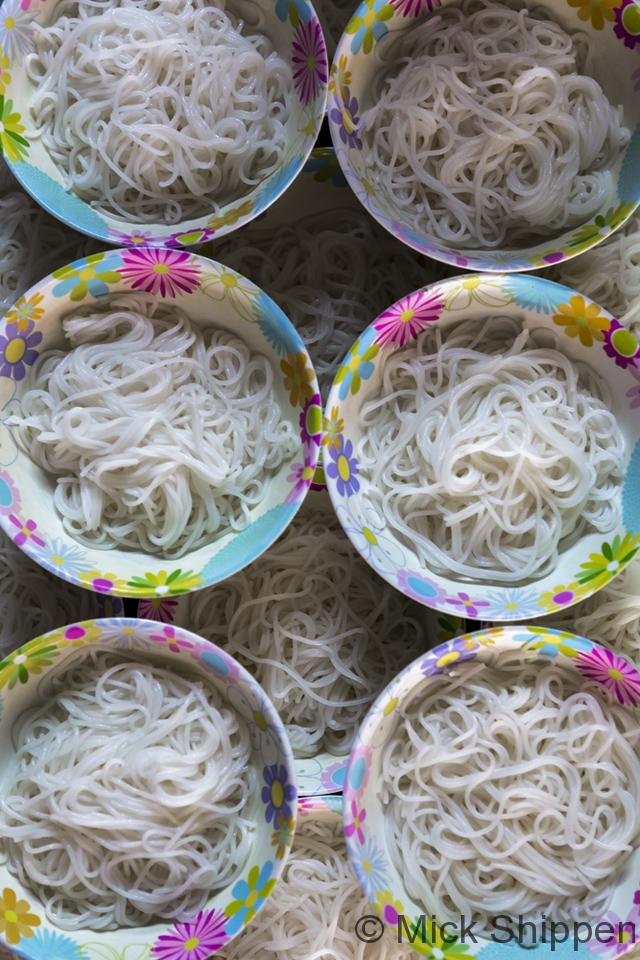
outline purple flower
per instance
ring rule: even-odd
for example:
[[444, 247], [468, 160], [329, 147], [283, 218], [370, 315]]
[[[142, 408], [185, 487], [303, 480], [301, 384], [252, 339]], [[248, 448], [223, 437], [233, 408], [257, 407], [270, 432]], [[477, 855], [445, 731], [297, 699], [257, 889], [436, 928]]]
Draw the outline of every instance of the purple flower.
[[285, 766], [275, 764], [263, 769], [263, 777], [267, 786], [262, 788], [262, 802], [268, 804], [265, 816], [268, 824], [272, 819], [275, 828], [279, 816], [283, 816], [285, 820], [292, 815], [291, 803], [296, 803], [296, 789], [294, 785], [288, 783], [288, 773]]
[[458, 607], [462, 607], [466, 616], [476, 618], [479, 616], [480, 608], [489, 607], [491, 604], [487, 601], [473, 600], [467, 593], [459, 592], [456, 598], [450, 597], [446, 597], [446, 602]]
[[441, 0], [391, 0], [397, 12], [402, 13], [403, 17], [413, 16], [417, 16], [425, 10], [431, 11], [440, 6]]
[[294, 71], [294, 84], [303, 106], [315, 100], [321, 86], [327, 83], [328, 77], [328, 65], [325, 45], [318, 19], [314, 18], [307, 23], [300, 23], [295, 32], [292, 48], [292, 60]]
[[332, 462], [325, 464], [325, 472], [329, 478], [336, 480], [339, 496], [348, 496], [357, 492], [361, 488], [356, 476], [359, 470], [357, 461], [353, 454], [353, 446], [351, 440], [344, 441], [344, 436], [339, 436], [339, 444], [328, 451]]
[[177, 600], [171, 598], [160, 597], [139, 600], [138, 614], [140, 618], [145, 619], [168, 623], [173, 621], [175, 612], [174, 609], [178, 604]]
[[604, 352], [610, 357], [615, 359], [616, 365], [625, 368], [635, 363], [640, 356], [640, 346], [628, 329], [613, 318], [610, 328], [604, 332]]
[[0, 336], [0, 376], [12, 377], [17, 381], [22, 380], [26, 374], [26, 367], [31, 366], [37, 358], [38, 354], [34, 348], [42, 341], [42, 333], [38, 331], [34, 333], [34, 320], [29, 320], [25, 329], [19, 329], [24, 326], [24, 321], [16, 321], [5, 325], [5, 336]]
[[331, 110], [331, 118], [339, 127], [339, 134], [342, 141], [345, 145], [361, 150], [362, 143], [357, 133], [357, 128], [360, 121], [357, 115], [358, 107], [358, 100], [354, 97], [350, 97], [349, 87], [344, 87], [340, 92], [340, 96], [335, 95], [334, 99], [337, 106]]
[[429, 676], [443, 673], [447, 669], [455, 664], [470, 660], [475, 658], [480, 647], [477, 643], [470, 639], [469, 634], [452, 640], [437, 647], [428, 654], [422, 662], [421, 669], [425, 676]]
[[640, 10], [635, 0], [623, 0], [623, 3], [615, 9], [615, 21], [614, 32], [619, 38], [624, 40], [624, 45], [632, 49], [638, 44], [640, 44]]
[[575, 667], [586, 677], [601, 683], [614, 694], [620, 703], [635, 707], [640, 704], [640, 673], [625, 660], [607, 649], [594, 646], [589, 653], [580, 652], [574, 660]]
[[287, 495], [285, 503], [292, 503], [300, 498], [308, 489], [314, 477], [316, 468], [316, 460], [305, 443], [304, 452], [304, 459], [302, 463], [295, 463], [291, 465], [290, 472], [287, 477], [287, 482], [295, 484]]
[[312, 398], [306, 400], [301, 415], [300, 413], [299, 423], [301, 431], [301, 437], [303, 444], [311, 446], [313, 444], [320, 446], [322, 438], [322, 425], [323, 421], [322, 408], [322, 402], [320, 394], [316, 393]]
[[207, 912], [202, 911], [192, 921], [175, 924], [168, 934], [160, 935], [152, 948], [152, 956], [158, 960], [207, 960], [213, 952], [220, 949], [230, 939], [225, 930], [229, 918], [224, 913], [215, 911]]

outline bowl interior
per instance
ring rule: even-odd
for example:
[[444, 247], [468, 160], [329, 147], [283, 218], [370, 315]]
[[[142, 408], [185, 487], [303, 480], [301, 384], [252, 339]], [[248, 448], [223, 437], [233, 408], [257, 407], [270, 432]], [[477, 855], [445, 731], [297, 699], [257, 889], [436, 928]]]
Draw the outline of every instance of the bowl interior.
[[[37, 27], [52, 23], [59, 0], [50, 0], [44, 5], [24, 4], [23, 0], [5, 0], [0, 11], [0, 44], [3, 48], [3, 69], [10, 78], [6, 86], [3, 147], [9, 165], [26, 190], [53, 215], [81, 232], [112, 243], [148, 242], [173, 246], [187, 245], [225, 234], [250, 221], [273, 203], [299, 173], [315, 142], [324, 114], [327, 95], [327, 54], [319, 22], [308, 0], [271, 4], [256, 0], [237, 0], [228, 7], [242, 20], [268, 37], [278, 55], [291, 66], [294, 79], [291, 114], [285, 125], [285, 147], [280, 167], [239, 199], [221, 205], [217, 214], [182, 221], [178, 224], [137, 224], [98, 211], [65, 189], [65, 179], [38, 138], [30, 109], [30, 98], [35, 86], [27, 71], [28, 57], [34, 52]], [[310, 67], [308, 57], [314, 57]]]
[[[6, 532], [40, 564], [69, 581], [104, 594], [149, 597], [182, 593], [222, 580], [260, 555], [288, 524], [307, 493], [317, 461], [321, 426], [320, 398], [314, 373], [306, 395], [291, 388], [288, 373], [297, 362], [312, 371], [311, 361], [298, 334], [280, 309], [254, 284], [225, 267], [191, 253], [152, 248], [137, 248], [94, 255], [61, 269], [32, 288], [0, 322], [0, 343], [5, 361], [0, 370], [0, 523]], [[106, 551], [82, 547], [65, 532], [52, 500], [55, 481], [20, 450], [5, 421], [19, 411], [28, 367], [43, 350], [66, 347], [61, 321], [69, 312], [102, 296], [135, 289], [150, 292], [182, 309], [201, 329], [213, 326], [233, 333], [270, 362], [274, 373], [275, 393], [284, 418], [290, 422], [300, 440], [297, 453], [270, 480], [265, 498], [254, 511], [252, 523], [238, 535], [230, 532], [214, 542], [173, 561], [122, 549]], [[20, 320], [27, 314], [35, 319]]]
[[358, 125], [363, 112], [373, 106], [371, 84], [382, 63], [382, 55], [389, 42], [404, 33], [409, 33], [427, 18], [438, 15], [438, 10], [448, 6], [460, 6], [462, 0], [390, 0], [364, 0], [357, 9], [338, 45], [331, 70], [328, 113], [331, 133], [339, 162], [354, 192], [376, 219], [394, 235], [419, 251], [453, 265], [495, 272], [528, 270], [559, 262], [594, 246], [629, 217], [640, 201], [640, 69], [637, 55], [640, 42], [636, 8], [631, 0], [606, 4], [606, 18], [601, 12], [605, 5], [576, 2], [569, 5], [552, 0], [525, 0], [528, 9], [544, 7], [553, 19], [569, 33], [586, 32], [594, 42], [593, 74], [612, 104], [623, 106], [624, 123], [633, 136], [612, 170], [608, 195], [597, 213], [580, 227], [563, 231], [549, 241], [535, 242], [526, 249], [462, 249], [416, 229], [379, 184], [358, 131]]
[[[8, 789], [9, 764], [14, 753], [12, 729], [17, 718], [26, 710], [47, 700], [50, 677], [63, 672], [84, 657], [89, 647], [122, 655], [123, 660], [139, 660], [176, 671], [217, 688], [225, 703], [247, 724], [251, 739], [251, 760], [258, 786], [252, 808], [246, 812], [256, 825], [254, 844], [240, 879], [211, 895], [198, 921], [203, 941], [207, 936], [206, 929], [219, 931], [205, 944], [212, 952], [236, 935], [247, 921], [248, 909], [237, 902], [251, 895], [246, 890], [257, 890], [280, 876], [290, 846], [274, 847], [273, 809], [261, 788], [273, 780], [271, 773], [275, 765], [285, 800], [281, 810], [296, 821], [295, 775], [290, 746], [277, 712], [254, 679], [236, 662], [216, 646], [180, 628], [168, 628], [150, 621], [131, 619], [104, 619], [63, 627], [27, 644], [0, 664], [0, 792]], [[83, 930], [63, 934], [49, 922], [35, 896], [0, 862], [0, 888], [7, 903], [7, 890], [29, 906], [21, 911], [29, 917], [15, 934], [8, 927], [0, 935], [0, 943], [16, 948], [27, 960], [38, 960], [66, 947], [65, 956], [85, 956], [90, 960], [104, 960], [105, 956], [121, 957], [137, 950], [136, 957], [162, 956], [168, 937], [180, 942], [190, 937], [189, 921], [172, 923], [165, 921], [137, 928], [125, 928], [107, 932]], [[255, 907], [260, 910], [273, 884], [256, 899]]]
[[[581, 674], [579, 657], [588, 654], [609, 656], [625, 667], [627, 707], [637, 717], [640, 704], [640, 674], [623, 660], [591, 641], [553, 630], [539, 630], [534, 626], [507, 626], [465, 635], [436, 648], [401, 672], [374, 704], [360, 730], [349, 760], [343, 802], [343, 812], [347, 828], [358, 815], [361, 837], [352, 829], [346, 841], [353, 868], [363, 888], [386, 924], [401, 931], [406, 942], [407, 934], [397, 917], [402, 914], [408, 931], [419, 931], [411, 949], [426, 956], [433, 957], [428, 925], [425, 941], [420, 932], [420, 915], [425, 913], [407, 892], [390, 854], [385, 808], [377, 798], [377, 786], [382, 776], [382, 749], [395, 733], [402, 708], [463, 661], [475, 659], [491, 662], [496, 651], [512, 650], [532, 659], [546, 660], [550, 657]], [[638, 847], [621, 868], [606, 920], [616, 917], [616, 921], [637, 918], [636, 896], [640, 871], [640, 851]], [[481, 953], [489, 960], [515, 960], [523, 955], [517, 937], [510, 942], [498, 944], [504, 934], [496, 933], [496, 941], [478, 937], [477, 942], [467, 938], [468, 949], [474, 956]], [[587, 933], [583, 927], [574, 946], [572, 930], [564, 948], [570, 956], [591, 954], [596, 944], [594, 938], [583, 943]], [[558, 927], [558, 944], [538, 942], [535, 955], [551, 958], [561, 954], [562, 929]], [[375, 876], [363, 865], [363, 849], [370, 861], [382, 865]], [[602, 686], [611, 689], [616, 685], [603, 670]], [[460, 930], [459, 924], [444, 933], [455, 936]], [[615, 955], [625, 952], [621, 947]]]
[[[363, 556], [390, 583], [429, 606], [457, 615], [500, 621], [537, 617], [570, 605], [594, 593], [621, 570], [640, 549], [640, 419], [637, 408], [640, 403], [640, 347], [626, 331], [622, 332], [629, 358], [618, 353], [618, 322], [595, 304], [603, 339], [589, 333], [578, 337], [578, 322], [565, 324], [568, 315], [577, 316], [586, 311], [589, 303], [569, 289], [534, 276], [513, 274], [507, 275], [466, 275], [437, 283], [398, 302], [373, 323], [353, 346], [335, 380], [326, 406], [340, 430], [325, 467], [328, 489], [344, 529]], [[383, 359], [433, 323], [446, 328], [465, 320], [490, 317], [511, 316], [521, 318], [528, 329], [548, 330], [556, 342], [556, 347], [571, 360], [588, 364], [608, 387], [611, 397], [611, 407], [626, 442], [628, 464], [622, 489], [622, 519], [617, 528], [605, 535], [595, 532], [587, 533], [561, 554], [552, 573], [523, 584], [506, 586], [466, 582], [430, 571], [421, 562], [416, 552], [400, 541], [370, 499], [371, 484], [359, 475], [355, 451], [363, 431], [358, 421], [364, 402], [381, 389]], [[414, 317], [414, 331], [406, 333], [405, 310]]]

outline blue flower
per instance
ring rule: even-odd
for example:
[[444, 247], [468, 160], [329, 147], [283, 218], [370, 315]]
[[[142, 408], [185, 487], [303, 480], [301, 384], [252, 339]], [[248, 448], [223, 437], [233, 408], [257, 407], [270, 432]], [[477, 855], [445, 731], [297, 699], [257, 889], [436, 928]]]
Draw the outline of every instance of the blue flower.
[[61, 281], [52, 288], [52, 292], [55, 297], [63, 297], [68, 295], [72, 301], [80, 301], [86, 297], [87, 293], [95, 298], [102, 296], [109, 293], [109, 284], [115, 284], [120, 282], [122, 277], [119, 271], [123, 265], [123, 258], [118, 254], [111, 254], [97, 253], [76, 261], [53, 272], [52, 277]]
[[301, 169], [301, 163], [299, 159], [294, 159], [271, 175], [266, 181], [264, 185], [254, 199], [254, 211], [263, 211], [280, 196]]
[[361, 885], [369, 900], [374, 901], [378, 891], [386, 888], [390, 885], [389, 864], [384, 854], [378, 847], [374, 838], [368, 835], [363, 845], [356, 845], [351, 847], [350, 854], [355, 873]]
[[262, 790], [262, 802], [267, 804], [265, 816], [267, 823], [273, 820], [274, 827], [280, 814], [286, 820], [292, 813], [291, 803], [295, 804], [296, 796], [296, 789], [294, 785], [288, 783], [288, 773], [285, 765], [274, 764], [263, 769], [263, 775], [266, 785]]
[[562, 298], [559, 295], [560, 289], [558, 284], [539, 277], [514, 277], [511, 282], [513, 286], [512, 290], [514, 297], [513, 302], [522, 307], [543, 314], [552, 314], [557, 312], [558, 305]]
[[512, 619], [519, 619], [540, 614], [540, 595], [534, 588], [505, 588], [487, 592], [487, 597], [491, 604], [485, 615], [489, 618], [494, 616], [505, 617]]
[[345, 34], [354, 35], [351, 44], [351, 53], [356, 56], [362, 47], [364, 55], [370, 53], [373, 48], [374, 42], [378, 42], [388, 31], [385, 21], [391, 19], [394, 13], [394, 7], [386, 0], [365, 0], [367, 12], [364, 16], [358, 15], [360, 8], [356, 12], [345, 29]]
[[313, 173], [315, 182], [326, 182], [330, 180], [333, 186], [339, 188], [348, 187], [347, 181], [335, 154], [331, 151], [320, 148], [314, 152], [315, 155], [309, 158], [305, 164], [304, 169], [304, 173]]
[[308, 4], [303, 0], [277, 0], [275, 11], [278, 19], [284, 22], [290, 17], [292, 25], [295, 29], [301, 20], [305, 24], [309, 22], [311, 18], [311, 11]]
[[273, 868], [273, 861], [268, 861], [260, 868], [256, 865], [250, 870], [247, 881], [243, 880], [238, 881], [232, 889], [232, 895], [234, 899], [224, 911], [230, 918], [225, 927], [225, 932], [232, 937], [245, 925], [250, 922], [262, 906], [276, 884], [276, 879], [270, 879]]
[[438, 646], [427, 655], [420, 665], [420, 669], [425, 676], [440, 674], [452, 666], [475, 658], [481, 647], [468, 635], [464, 635]]
[[532, 627], [527, 634], [514, 635], [512, 639], [523, 644], [527, 649], [537, 651], [544, 656], [556, 657], [559, 653], [574, 658], [581, 653], [589, 653], [594, 645], [589, 641], [565, 632], [549, 629]]
[[254, 302], [253, 309], [258, 318], [258, 325], [265, 338], [280, 356], [289, 352], [295, 354], [304, 349], [304, 345], [282, 311], [270, 297], [262, 294]]
[[71, 939], [56, 932], [46, 929], [37, 932], [29, 941], [28, 946], [29, 955], [32, 960], [89, 960], [82, 947]]
[[334, 384], [340, 384], [339, 396], [340, 400], [345, 401], [350, 391], [354, 396], [359, 391], [362, 380], [368, 380], [372, 375], [375, 369], [375, 365], [372, 361], [379, 354], [380, 346], [374, 342], [378, 332], [373, 326], [366, 330], [346, 357], [335, 378]]

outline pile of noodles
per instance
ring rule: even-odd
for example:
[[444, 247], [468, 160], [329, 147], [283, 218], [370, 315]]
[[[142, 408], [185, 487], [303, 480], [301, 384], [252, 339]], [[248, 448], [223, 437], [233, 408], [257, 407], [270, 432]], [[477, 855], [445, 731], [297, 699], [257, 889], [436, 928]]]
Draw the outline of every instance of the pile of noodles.
[[119, 546], [175, 558], [251, 523], [251, 510], [264, 499], [270, 479], [297, 450], [298, 440], [291, 424], [284, 419], [274, 392], [274, 371], [265, 356], [252, 355], [245, 342], [217, 328], [201, 331], [181, 310], [144, 293], [115, 295], [70, 313], [62, 323], [71, 350], [43, 352], [30, 370], [22, 403], [22, 418], [13, 417], [16, 435], [33, 461], [56, 478], [54, 502], [67, 532], [80, 542], [103, 549]]
[[602, 684], [581, 676], [581, 663], [569, 667], [557, 661], [524, 659], [516, 651], [501, 651], [486, 662], [467, 662], [421, 689], [397, 709], [397, 726], [382, 752], [377, 794], [385, 810], [388, 847], [408, 893], [427, 915], [458, 920], [461, 914], [478, 922], [477, 933], [491, 929], [491, 918], [501, 914], [539, 922], [545, 916], [556, 921], [595, 921], [605, 917], [619, 869], [635, 847], [640, 829], [640, 768], [638, 723], [632, 711], [620, 705]]
[[96, 242], [74, 232], [53, 218], [20, 188], [0, 155], [0, 318], [22, 294], [43, 277], [64, 265], [101, 249]]
[[231, 884], [241, 872], [252, 849], [254, 828], [250, 818], [257, 789], [248, 728], [226, 705], [215, 688], [155, 666], [120, 659], [109, 653], [84, 651], [86, 655], [56, 677], [50, 700], [22, 715], [14, 728], [15, 757], [11, 762], [10, 789], [0, 801], [0, 838], [9, 869], [40, 898], [50, 921], [65, 930], [105, 930], [148, 923], [151, 918], [179, 919], [203, 909], [211, 892]]
[[545, 276], [578, 291], [603, 307], [629, 329], [636, 340], [640, 341], [640, 211], [636, 211], [625, 224], [595, 247], [567, 261], [545, 271]]
[[[0, 660], [25, 643], [53, 629], [90, 618], [96, 614], [96, 597], [88, 590], [81, 589], [53, 576], [41, 567], [19, 548], [4, 532], [0, 529]], [[61, 545], [47, 538], [51, 555], [62, 549]]]
[[374, 506], [397, 537], [431, 570], [468, 580], [513, 583], [544, 575], [555, 567], [559, 554], [588, 530], [610, 531], [619, 523], [621, 486], [626, 464], [624, 439], [609, 406], [607, 387], [585, 364], [579, 368], [551, 345], [553, 334], [531, 331], [515, 316], [465, 321], [451, 328], [427, 330], [413, 343], [382, 358], [380, 387], [363, 403], [358, 420], [363, 434], [354, 448], [366, 501]]
[[545, 627], [565, 631], [599, 642], [620, 654], [640, 669], [640, 558], [636, 557], [614, 579], [588, 598], [566, 609], [536, 620], [535, 623]]
[[291, 853], [278, 885], [255, 921], [225, 948], [214, 955], [210, 960], [418, 960], [418, 955], [406, 944], [398, 945], [396, 931], [390, 928], [378, 943], [364, 943], [356, 935], [356, 921], [373, 912], [352, 871], [343, 837], [343, 823], [316, 822], [300, 819]]
[[410, 249], [381, 228], [365, 213], [334, 209], [267, 232], [253, 226], [211, 248], [212, 256], [249, 278], [275, 300], [296, 327], [306, 346], [317, 374], [322, 396], [325, 401], [339, 365], [357, 337], [388, 306], [417, 288], [436, 281], [435, 264]]
[[523, 246], [585, 222], [613, 195], [612, 169], [630, 136], [622, 121], [622, 107], [613, 107], [591, 74], [592, 45], [585, 33], [569, 36], [540, 9], [533, 14], [484, 0], [465, 0], [461, 10], [448, 6], [379, 48], [382, 65], [372, 83], [373, 106], [364, 110], [355, 135], [361, 137], [370, 173], [403, 222], [458, 247]]
[[346, 755], [372, 702], [403, 666], [415, 659], [428, 645], [422, 626], [415, 618], [421, 608], [375, 575], [347, 539], [330, 507], [304, 505], [279, 541], [250, 566], [221, 583], [194, 594], [191, 601], [191, 629], [224, 648], [254, 675], [282, 717], [296, 757], [309, 757], [325, 750], [338, 755]]
[[224, 0], [213, 5], [203, 0], [144, 0], [111, 0], [97, 4], [91, 0], [64, 0], [56, 6], [53, 22], [36, 30], [36, 52], [28, 57], [27, 70], [36, 85], [31, 101], [31, 112], [38, 135], [65, 180], [65, 187], [100, 211], [138, 223], [164, 222], [170, 224], [219, 212], [222, 204], [241, 198], [283, 164], [286, 126], [294, 96], [292, 68], [274, 52], [272, 44], [261, 31], [262, 17], [251, 5], [237, 3], [239, 15], [227, 9]]

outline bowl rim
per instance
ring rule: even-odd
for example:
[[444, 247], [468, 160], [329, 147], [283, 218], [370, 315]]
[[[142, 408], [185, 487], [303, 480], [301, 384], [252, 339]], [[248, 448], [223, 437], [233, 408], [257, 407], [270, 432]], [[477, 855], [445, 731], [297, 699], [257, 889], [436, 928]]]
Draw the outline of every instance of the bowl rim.
[[[412, 29], [416, 24], [438, 15], [439, 9], [454, 4], [459, 5], [459, 0], [361, 0], [337, 46], [331, 67], [327, 111], [329, 128], [336, 155], [349, 185], [368, 212], [395, 237], [419, 252], [447, 264], [472, 270], [497, 273], [529, 271], [563, 262], [597, 245], [626, 222], [640, 205], [640, 115], [634, 126], [632, 118], [626, 118], [631, 137], [612, 169], [618, 180], [596, 214], [574, 228], [558, 231], [556, 236], [523, 248], [504, 247], [494, 249], [462, 248], [425, 233], [420, 233], [403, 221], [390, 202], [381, 204], [366, 167], [365, 154], [358, 133], [358, 115], [362, 84], [357, 83], [362, 76], [369, 77], [375, 58], [369, 54], [395, 34]], [[613, 17], [604, 19], [602, 27], [594, 28], [589, 17], [583, 17], [580, 10], [581, 19], [575, 21], [574, 32], [589, 33], [595, 41], [604, 25], [606, 37], [612, 30]], [[630, 57], [624, 26], [616, 25], [614, 34], [627, 42], [620, 45], [620, 56], [624, 62]], [[551, 0], [542, 0], [544, 6], [552, 12], [554, 21], [559, 22], [559, 13], [566, 19], [567, 11]], [[362, 157], [362, 170], [357, 169], [354, 157]], [[525, 0], [527, 7], [535, 6], [532, 0]], [[342, 124], [347, 113], [347, 126]], [[368, 21], [373, 16], [373, 27]]]
[[[24, 76], [23, 55], [33, 50], [33, 23], [50, 22], [52, 10], [63, 0], [51, 0], [44, 6], [36, 6], [29, 0], [24, 10], [24, 0], [4, 0], [4, 10], [22, 21], [22, 36], [7, 67], [13, 85], [7, 87], [5, 98], [10, 100], [15, 133], [5, 151], [5, 160], [23, 188], [50, 214], [68, 226], [88, 236], [115, 245], [143, 242], [161, 246], [184, 247], [221, 237], [250, 222], [267, 210], [286, 190], [301, 171], [313, 148], [326, 112], [329, 67], [326, 43], [320, 22], [309, 0], [296, 0], [285, 7], [280, 1], [276, 9], [260, 0], [253, 0], [272, 20], [276, 31], [286, 31], [287, 40], [279, 46], [287, 48], [287, 56], [280, 54], [291, 67], [292, 114], [286, 136], [282, 162], [278, 168], [238, 198], [220, 205], [219, 213], [184, 220], [176, 224], [136, 223], [110, 215], [96, 212], [90, 204], [65, 189], [63, 176], [52, 160], [46, 170], [29, 162], [29, 150], [33, 145], [35, 128], [29, 114], [29, 104], [21, 98], [16, 100], [16, 78]], [[315, 71], [303, 71], [294, 59], [301, 57], [298, 49], [309, 43], [312, 31], [315, 54]], [[299, 126], [306, 116], [306, 124]]]
[[[116, 933], [133, 940], [138, 932], [153, 956], [161, 956], [169, 947], [162, 942], [169, 936], [188, 938], [190, 926], [213, 924], [214, 914], [220, 911], [217, 924], [226, 916], [222, 942], [215, 951], [232, 940], [264, 905], [283, 870], [289, 855], [298, 813], [296, 771], [290, 744], [283, 724], [271, 701], [252, 675], [223, 649], [186, 629], [135, 617], [107, 617], [68, 625], [46, 633], [19, 648], [0, 663], [0, 724], [6, 709], [4, 699], [37, 700], [39, 684], [48, 673], [57, 672], [82, 649], [98, 648], [122, 655], [123, 661], [135, 660], [137, 655], [143, 662], [154, 662], [153, 654], [161, 656], [163, 669], [170, 669], [172, 663], [180, 660], [188, 673], [215, 687], [249, 729], [254, 768], [264, 765], [262, 793], [259, 778], [256, 786], [255, 839], [239, 877], [213, 895], [217, 904], [212, 908], [211, 899], [206, 909], [181, 921], [162, 921], [139, 927], [120, 927], [115, 931], [62, 931], [47, 919], [36, 894], [25, 888], [12, 873], [11, 880], [19, 895], [28, 894], [31, 915], [35, 909], [37, 922], [29, 921], [30, 933], [21, 936], [17, 945], [8, 943], [5, 932], [0, 933], [0, 944], [16, 950], [28, 960], [42, 960], [43, 952], [30, 952], [31, 937], [37, 932], [63, 938], [67, 947], [75, 937], [75, 949], [89, 960], [100, 960], [104, 953], [93, 953], [92, 947], [107, 946]], [[273, 793], [266, 775], [267, 771], [284, 786], [281, 808], [291, 817], [289, 835], [284, 843], [274, 842], [277, 810], [268, 816]], [[239, 904], [241, 884], [253, 890], [260, 881], [266, 892], [258, 900], [252, 915]], [[88, 932], [91, 944], [82, 944]], [[17, 712], [17, 716], [30, 705], [26, 703]], [[152, 930], [154, 946], [148, 942]], [[266, 842], [271, 833], [271, 848]]]
[[[326, 485], [342, 527], [362, 557], [390, 584], [422, 603], [445, 613], [498, 622], [533, 619], [571, 607], [601, 589], [640, 552], [640, 507], [636, 507], [627, 485], [640, 480], [640, 419], [632, 415], [640, 372], [640, 344], [626, 331], [637, 352], [626, 361], [613, 350], [611, 337], [624, 327], [599, 305], [563, 285], [530, 274], [462, 274], [430, 284], [396, 302], [371, 323], [350, 349], [334, 381], [325, 407], [338, 432], [325, 462]], [[561, 555], [553, 571], [524, 585], [456, 580], [453, 575], [439, 575], [420, 562], [415, 551], [403, 546], [379, 516], [367, 517], [365, 492], [357, 476], [359, 469], [354, 445], [362, 434], [356, 422], [361, 405], [369, 398], [361, 387], [366, 383], [379, 385], [379, 364], [382, 357], [409, 347], [424, 330], [435, 325], [450, 325], [480, 316], [498, 317], [519, 312], [538, 326], [555, 330], [557, 348], [575, 362], [575, 350], [587, 346], [581, 361], [592, 367], [598, 362], [610, 371], [607, 381], [614, 401], [635, 394], [624, 413], [638, 435], [630, 442], [629, 460], [623, 482], [621, 518], [617, 528], [605, 534], [588, 531]], [[571, 311], [578, 299], [583, 309], [595, 307], [604, 332], [590, 337], [588, 346], [572, 334], [564, 340], [551, 321], [554, 309], [559, 322], [567, 320], [560, 303]], [[575, 572], [565, 572], [565, 582], [560, 582], [561, 566], [579, 544], [583, 544], [584, 563], [574, 562]], [[401, 320], [407, 310], [419, 316], [413, 331]], [[604, 552], [612, 548], [614, 570], [608, 568]], [[338, 461], [342, 456], [345, 475], [340, 474]], [[591, 568], [603, 559], [603, 570]], [[588, 553], [589, 549], [605, 551]]]
[[[16, 456], [0, 465], [0, 527], [39, 565], [70, 583], [105, 595], [154, 599], [198, 590], [227, 578], [261, 555], [284, 531], [306, 497], [316, 470], [321, 440], [321, 412], [317, 379], [309, 354], [298, 332], [282, 310], [256, 284], [229, 268], [191, 250], [181, 251], [154, 246], [112, 249], [85, 257], [54, 272], [32, 286], [0, 319], [0, 343], [23, 337], [23, 346], [46, 318], [47, 303], [56, 307], [56, 328], [60, 329], [63, 314], [112, 294], [151, 292], [142, 275], [156, 282], [155, 266], [169, 266], [167, 290], [156, 287], [156, 300], [175, 304], [189, 316], [189, 296], [208, 297], [214, 309], [216, 303], [228, 304], [225, 308], [235, 319], [234, 335], [249, 345], [252, 353], [264, 355], [272, 368], [276, 385], [287, 379], [286, 365], [304, 364], [310, 397], [298, 392], [295, 407], [283, 408], [283, 417], [291, 421], [298, 439], [297, 451], [281, 467], [269, 483], [282, 480], [285, 490], [274, 505], [265, 507], [265, 497], [255, 509], [258, 513], [244, 531], [226, 534], [198, 550], [206, 550], [201, 571], [193, 570], [192, 551], [173, 561], [139, 551], [99, 550], [83, 545], [61, 529], [51, 538], [84, 555], [83, 560], [66, 567], [40, 537], [37, 522], [24, 516], [34, 509], [24, 502], [12, 478], [12, 468], [20, 456], [28, 458], [3, 422], [4, 412], [20, 401], [20, 384], [24, 384], [26, 371], [0, 371], [0, 391], [10, 392], [9, 398], [0, 399], [0, 427], [9, 435]], [[143, 576], [100, 574], [110, 564], [124, 566], [121, 557], [143, 558], [148, 569]], [[26, 332], [19, 333], [20, 304], [34, 307], [41, 318], [27, 322]], [[226, 295], [226, 278], [232, 278], [238, 304]], [[222, 284], [222, 297], [209, 292], [214, 284]], [[262, 342], [258, 349], [247, 341], [258, 336]], [[129, 279], [118, 271], [129, 269]], [[10, 325], [15, 329], [2, 339]], [[170, 277], [175, 267], [175, 283]]]
[[[361, 726], [349, 758], [343, 796], [343, 814], [346, 844], [352, 868], [377, 913], [385, 922], [400, 925], [401, 921], [384, 914], [388, 907], [401, 915], [404, 904], [410, 903], [402, 930], [416, 932], [423, 910], [414, 903], [388, 856], [387, 834], [382, 825], [385, 805], [376, 797], [375, 774], [379, 771], [381, 751], [394, 731], [396, 708], [416, 698], [416, 688], [429, 686], [460, 664], [474, 660], [491, 660], [492, 651], [513, 650], [542, 663], [567, 665], [583, 675], [585, 679], [601, 685], [640, 721], [640, 671], [627, 659], [598, 643], [568, 632], [530, 625], [511, 625], [507, 624], [465, 634], [432, 649], [402, 670], [380, 695], [370, 709]], [[628, 898], [631, 912], [636, 920], [640, 918], [634, 899], [640, 854], [640, 845], [623, 867], [616, 895]], [[390, 871], [374, 893], [363, 866], [363, 846], [370, 843], [375, 845]], [[517, 940], [500, 943], [504, 960], [517, 960], [523, 956]], [[428, 932], [426, 942], [417, 937], [412, 946], [419, 954], [434, 958]], [[496, 956], [488, 951], [501, 940], [479, 940], [470, 949], [474, 955], [487, 949], [487, 958]], [[536, 953], [550, 960], [555, 956], [556, 943], [550, 947], [539, 940]], [[584, 942], [576, 942], [574, 955], [585, 956]], [[613, 668], [623, 672], [620, 682], [607, 672]], [[601, 919], [606, 922], [612, 912], [610, 903], [607, 915]], [[632, 859], [636, 873], [627, 868]], [[358, 826], [363, 834], [362, 840], [357, 837]]]

